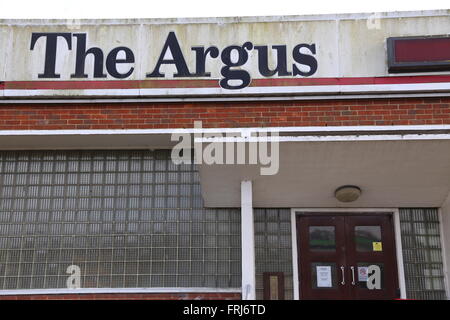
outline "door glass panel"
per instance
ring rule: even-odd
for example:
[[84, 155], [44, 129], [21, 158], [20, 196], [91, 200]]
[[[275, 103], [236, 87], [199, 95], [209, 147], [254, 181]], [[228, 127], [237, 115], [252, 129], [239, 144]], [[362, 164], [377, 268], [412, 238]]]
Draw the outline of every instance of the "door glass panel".
[[312, 289], [332, 289], [337, 287], [337, 279], [336, 264], [329, 262], [311, 262], [312, 284]]
[[336, 247], [335, 234], [335, 226], [309, 226], [309, 244], [310, 250], [315, 251], [335, 251]]
[[355, 281], [357, 286], [362, 289], [375, 290], [380, 290], [385, 288], [384, 279], [384, 263], [368, 263], [362, 262], [357, 264], [357, 266], [354, 271], [355, 273]]
[[382, 251], [381, 232], [381, 226], [355, 226], [355, 236], [356, 250], [360, 252]]

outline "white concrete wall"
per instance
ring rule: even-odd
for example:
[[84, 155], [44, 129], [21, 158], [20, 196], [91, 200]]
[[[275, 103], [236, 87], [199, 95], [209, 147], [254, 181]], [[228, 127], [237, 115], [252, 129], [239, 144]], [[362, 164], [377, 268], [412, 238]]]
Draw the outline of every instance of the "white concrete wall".
[[[43, 72], [46, 40], [42, 37], [37, 41], [34, 50], [29, 50], [32, 32], [54, 32], [87, 33], [87, 48], [95, 46], [101, 48], [106, 56], [116, 46], [126, 46], [134, 52], [136, 63], [120, 65], [126, 71], [132, 66], [136, 69], [126, 80], [146, 79], [146, 73], [153, 71], [169, 32], [175, 32], [189, 68], [194, 72], [195, 62], [195, 55], [190, 47], [215, 45], [221, 52], [225, 46], [240, 45], [249, 40], [255, 45], [287, 45], [287, 64], [292, 72], [292, 49], [300, 43], [316, 44], [317, 72], [311, 77], [361, 77], [388, 76], [386, 61], [386, 38], [391, 37], [447, 34], [450, 28], [449, 10], [436, 10], [434, 11], [400, 12], [373, 14], [353, 14], [305, 16], [233, 18], [188, 19], [80, 20], [76, 28], [65, 20], [0, 20], [0, 79], [8, 81], [39, 80], [38, 74]], [[56, 71], [62, 75], [58, 80], [86, 80], [70, 78], [75, 66], [76, 40], [72, 39], [72, 50], [68, 50], [67, 45], [62, 38], [58, 40], [58, 49], [56, 61]], [[257, 52], [250, 50], [248, 62], [242, 67], [251, 73], [253, 79], [262, 78], [257, 71]], [[206, 68], [211, 74], [211, 79], [217, 79], [221, 77], [222, 60], [208, 58]], [[89, 79], [93, 78], [93, 60], [90, 56], [86, 61], [86, 69]], [[163, 66], [160, 70], [166, 73], [166, 78], [173, 78], [174, 66]], [[276, 62], [274, 51], [269, 51], [270, 66], [274, 66]], [[109, 74], [108, 78], [98, 80], [113, 79]]]
[[442, 224], [441, 229], [442, 233], [441, 236], [443, 247], [443, 255], [445, 272], [446, 278], [446, 282], [447, 298], [450, 299], [450, 269], [449, 271], [450, 265], [450, 193], [441, 209], [441, 222]]

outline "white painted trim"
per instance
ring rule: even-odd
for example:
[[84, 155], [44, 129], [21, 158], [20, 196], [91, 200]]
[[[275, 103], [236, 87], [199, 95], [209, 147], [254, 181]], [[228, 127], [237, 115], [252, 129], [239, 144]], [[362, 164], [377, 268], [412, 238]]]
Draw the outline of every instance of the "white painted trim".
[[446, 245], [444, 239], [444, 231], [443, 220], [442, 216], [443, 212], [442, 208], [438, 208], [439, 227], [440, 235], [441, 253], [443, 262], [444, 280], [444, 286], [446, 294], [447, 300], [450, 300], [449, 275], [449, 272], [447, 263], [446, 254]]
[[74, 129], [66, 130], [0, 130], [0, 136], [29, 136], [52, 135], [58, 136], [61, 135], [126, 135], [149, 134], [195, 133], [213, 133], [217, 132], [228, 133], [255, 132], [306, 133], [312, 132], [317, 133], [325, 132], [329, 133], [336, 132], [378, 132], [387, 131], [391, 132], [402, 131], [435, 131], [450, 130], [450, 125], [395, 125], [391, 126], [322, 126], [288, 127], [260, 127], [238, 128], [189, 128], [185, 129], [181, 128], [165, 129], [100, 129], [96, 130], [90, 129], [82, 129], [78, 130]]
[[[113, 98], [109, 97], [103, 98], [88, 98], [84, 99], [70, 98], [47, 99], [43, 98], [29, 99], [0, 99], [0, 104], [62, 104], [105, 103], [142, 103], [165, 102], [195, 102], [202, 101], [207, 102], [240, 101], [291, 101], [314, 100], [370, 99], [391, 98], [406, 98], [429, 97], [449, 97], [450, 93], [442, 92], [439, 93], [427, 92], [421, 93], [393, 93], [385, 94], [367, 94], [325, 95], [305, 95], [269, 96], [250, 96], [228, 97], [201, 97], [171, 97], [135, 98]], [[4, 95], [0, 91], [0, 97]]]
[[[187, 134], [194, 138], [203, 134], [212, 133], [217, 136], [233, 136], [241, 138], [225, 138], [224, 143], [231, 139], [233, 143], [243, 138], [242, 142], [265, 141], [296, 143], [301, 142], [328, 142], [341, 141], [345, 142], [360, 141], [403, 141], [450, 140], [450, 125], [433, 125], [403, 126], [377, 126], [313, 127], [259, 127], [247, 128], [194, 128], [184, 129], [180, 128], [168, 129], [116, 129], [84, 130], [0, 130], [0, 150], [37, 150], [104, 149], [170, 149], [177, 143], [171, 140], [171, 134]], [[260, 137], [260, 133], [266, 133], [266, 137]], [[209, 142], [209, 138], [201, 141]]]
[[296, 220], [296, 216], [295, 209], [291, 209], [291, 223], [292, 255], [293, 277], [293, 291], [294, 289], [293, 296], [294, 300], [299, 300], [300, 298], [299, 276], [298, 269], [298, 248], [297, 241]]
[[154, 288], [91, 288], [69, 289], [35, 289], [13, 290], [0, 290], [0, 296], [5, 295], [37, 295], [80, 294], [114, 293], [240, 293], [242, 288], [222, 288], [196, 287], [188, 288], [182, 287], [178, 288], [174, 287], [156, 287]]
[[[211, 17], [189, 18], [155, 18], [117, 19], [79, 19], [80, 25], [133, 25], [152, 24], [156, 25], [167, 24], [188, 24], [211, 23], [218, 23], [222, 24], [229, 23], [273, 22], [304, 21], [350, 20], [369, 19], [374, 13], [341, 13], [337, 14], [321, 14], [299, 15], [273, 16], [259, 16], [237, 17]], [[379, 12], [377, 16], [381, 19], [421, 17], [448, 16], [448, 11], [444, 9], [435, 9], [437, 10], [405, 11]], [[67, 20], [61, 19], [0, 19], [0, 25], [19, 25], [24, 26], [51, 25], [51, 26], [60, 25], [67, 26]]]
[[399, 209], [395, 209], [393, 213], [395, 236], [396, 256], [397, 260], [398, 276], [400, 291], [400, 299], [407, 299], [406, 288], [406, 283], [404, 269], [403, 252], [401, 239], [401, 235], [400, 214]]
[[362, 214], [383, 213], [391, 213], [398, 209], [396, 208], [341, 208], [343, 207], [337, 208], [297, 208], [299, 207], [291, 209], [297, 212], [301, 212], [322, 213], [336, 213], [357, 212]]
[[[394, 227], [396, 250], [396, 254], [398, 271], [398, 275], [401, 297], [406, 296], [404, 276], [404, 268], [401, 249], [401, 240], [400, 243], [400, 247], [398, 246], [397, 231], [395, 218], [399, 211], [397, 208], [291, 208], [291, 220], [292, 236], [297, 235], [297, 231], [295, 223], [297, 212], [326, 213], [334, 214], [333, 213], [357, 212], [362, 214], [385, 213], [392, 213], [394, 218]], [[293, 282], [294, 292], [294, 299], [299, 299], [300, 295], [298, 266], [297, 262], [294, 263], [294, 251], [292, 255], [293, 259], [293, 281], [297, 280], [297, 285]], [[297, 260], [298, 251], [297, 244], [292, 243], [292, 250], [297, 252], [295, 255]]]
[[256, 276], [255, 253], [254, 220], [252, 194], [252, 181], [241, 181], [241, 230], [242, 276], [242, 300], [256, 300]]
[[116, 96], [123, 97], [165, 97], [169, 96], [180, 97], [214, 96], [267, 95], [301, 95], [352, 94], [373, 94], [396, 93], [424, 93], [429, 92], [433, 93], [440, 92], [446, 93], [450, 92], [450, 82], [436, 82], [434, 83], [418, 83], [396, 84], [332, 85], [290, 86], [258, 87], [248, 87], [236, 90], [229, 90], [218, 87], [216, 88], [182, 88], [122, 89], [86, 89], [82, 90], [66, 89], [60, 89], [56, 90], [52, 89], [26, 90], [6, 89], [2, 92], [4, 98], [32, 97], [36, 98], [43, 97], [58, 97], [62, 98], [73, 97], [112, 97]]
[[400, 141], [398, 140], [406, 141], [429, 140], [450, 140], [450, 134], [408, 134], [406, 135], [351, 135], [339, 136], [335, 135], [329, 136], [302, 136], [294, 137], [290, 136], [274, 137], [269, 136], [267, 137], [231, 137], [195, 138], [193, 142], [200, 143], [206, 143], [213, 142], [222, 143], [245, 142], [314, 142], [329, 141], [333, 142], [342, 141]]

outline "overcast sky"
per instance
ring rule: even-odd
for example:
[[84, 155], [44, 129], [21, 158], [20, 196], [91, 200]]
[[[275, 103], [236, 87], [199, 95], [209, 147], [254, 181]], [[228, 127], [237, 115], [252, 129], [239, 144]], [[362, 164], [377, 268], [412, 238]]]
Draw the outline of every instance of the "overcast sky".
[[0, 18], [131, 18], [157, 18], [180, 17], [212, 17], [235, 16], [284, 15], [293, 15], [331, 13], [373, 12], [440, 9], [446, 9], [450, 8], [448, 0], [405, 1], [387, 0], [376, 0], [372, 1], [364, 0], [314, 0], [310, 1], [304, 0], [191, 0], [11, 0], [0, 0]]

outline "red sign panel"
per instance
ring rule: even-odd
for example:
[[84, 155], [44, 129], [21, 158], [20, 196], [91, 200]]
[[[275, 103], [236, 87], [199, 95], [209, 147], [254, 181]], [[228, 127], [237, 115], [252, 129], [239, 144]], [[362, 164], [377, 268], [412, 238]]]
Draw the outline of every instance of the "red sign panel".
[[426, 36], [422, 37], [411, 37], [389, 38], [387, 40], [388, 56], [388, 67], [390, 73], [415, 72], [440, 71], [445, 71], [450, 70], [450, 36]]

